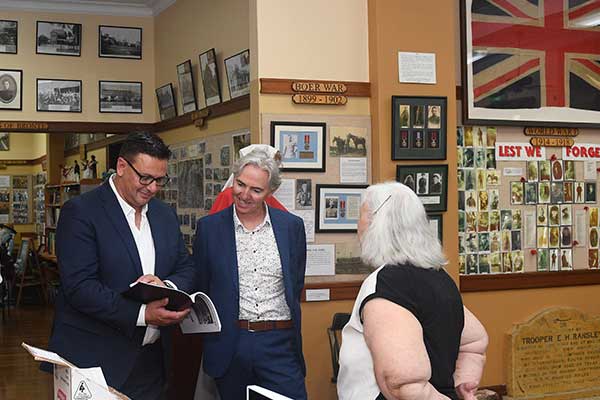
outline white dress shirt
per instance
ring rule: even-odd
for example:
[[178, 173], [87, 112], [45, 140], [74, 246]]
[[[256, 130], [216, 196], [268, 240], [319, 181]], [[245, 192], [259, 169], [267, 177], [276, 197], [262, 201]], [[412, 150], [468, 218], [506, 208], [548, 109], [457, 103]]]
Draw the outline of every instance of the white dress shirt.
[[[155, 270], [155, 249], [150, 225], [147, 218], [148, 205], [146, 204], [142, 209], [140, 227], [138, 228], [135, 223], [135, 209], [128, 204], [119, 194], [113, 181], [115, 175], [113, 174], [109, 180], [110, 185], [120, 205], [128, 224], [136, 245], [144, 275], [149, 274], [154, 274]], [[146, 332], [143, 341], [143, 345], [152, 344], [160, 337], [160, 332], [157, 326], [146, 324], [145, 319], [146, 304], [142, 304], [138, 313], [137, 326], [147, 326]]]

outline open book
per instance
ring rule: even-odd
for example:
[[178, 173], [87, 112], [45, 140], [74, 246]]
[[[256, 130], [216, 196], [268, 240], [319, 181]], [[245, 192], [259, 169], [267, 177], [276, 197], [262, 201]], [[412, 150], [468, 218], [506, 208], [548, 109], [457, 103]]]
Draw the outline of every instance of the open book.
[[124, 296], [146, 304], [153, 301], [165, 298], [169, 298], [166, 308], [173, 311], [181, 311], [191, 306], [191, 311], [185, 319], [180, 324], [181, 329], [184, 334], [191, 333], [201, 333], [218, 332], [222, 329], [218, 314], [210, 298], [202, 292], [197, 292], [190, 295], [180, 290], [163, 286], [138, 281], [131, 284], [129, 289], [122, 293]]

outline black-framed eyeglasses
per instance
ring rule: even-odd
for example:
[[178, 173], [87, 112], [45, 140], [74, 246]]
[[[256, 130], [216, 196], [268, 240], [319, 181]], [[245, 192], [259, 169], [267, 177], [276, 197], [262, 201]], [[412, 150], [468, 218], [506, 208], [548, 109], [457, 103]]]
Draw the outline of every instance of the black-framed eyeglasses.
[[123, 157], [122, 157], [127, 163], [139, 177], [139, 183], [145, 186], [149, 185], [153, 182], [156, 182], [157, 186], [163, 187], [170, 181], [170, 177], [168, 175], [160, 177], [154, 177], [150, 175], [143, 175], [134, 167], [130, 161]]

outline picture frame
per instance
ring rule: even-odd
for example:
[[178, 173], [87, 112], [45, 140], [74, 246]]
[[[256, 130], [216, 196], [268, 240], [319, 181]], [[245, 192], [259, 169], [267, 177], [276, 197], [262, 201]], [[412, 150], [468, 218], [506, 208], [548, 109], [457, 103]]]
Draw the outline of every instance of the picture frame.
[[326, 123], [315, 122], [271, 121], [271, 145], [280, 151], [282, 159], [281, 171], [298, 172], [325, 172], [326, 166], [326, 151], [325, 147], [327, 130]]
[[142, 60], [142, 28], [136, 27], [130, 27], [103, 25], [99, 25], [98, 30], [98, 56], [102, 58], [110, 58], [129, 59]]
[[82, 80], [76, 80], [54, 79], [36, 78], [36, 110], [39, 112], [61, 112], [82, 113]]
[[222, 102], [220, 82], [216, 59], [216, 53], [214, 48], [212, 48], [199, 55], [200, 76], [203, 84], [203, 88], [206, 106], [211, 106]]
[[156, 89], [157, 102], [161, 121], [173, 118], [177, 116], [177, 111], [173, 89], [172, 83], [169, 83]]
[[[599, 53], [593, 54], [586, 44], [600, 41], [600, 32], [587, 26], [587, 17], [592, 15], [593, 10], [579, 10], [577, 2], [561, 2], [558, 10], [553, 10], [543, 2], [517, 4], [512, 12], [498, 13], [496, 7], [476, 7], [478, 3], [473, 0], [460, 1], [461, 48], [463, 125], [559, 126], [572, 127], [600, 127], [600, 113], [595, 98], [597, 90], [590, 81], [598, 80], [594, 65]], [[560, 11], [564, 18], [547, 18]], [[525, 15], [521, 19], [514, 15]]]
[[232, 99], [249, 94], [250, 86], [250, 66], [249, 49], [240, 52], [225, 59], [224, 61], [230, 97]]
[[82, 25], [77, 23], [54, 22], [46, 21], [36, 21], [36, 54], [58, 55], [65, 56], [81, 56]]
[[143, 112], [143, 101], [142, 82], [128, 81], [109, 81], [99, 80], [99, 113], [131, 113], [138, 114]]
[[359, 218], [359, 213], [363, 196], [368, 185], [319, 184], [316, 184], [316, 222], [315, 231], [318, 233], [346, 233], [356, 232]]
[[446, 159], [447, 126], [447, 97], [407, 96], [392, 96], [392, 160], [421, 159], [441, 160]]
[[427, 212], [439, 212], [447, 210], [447, 197], [448, 165], [413, 165], [409, 166], [403, 165], [397, 165], [396, 174], [396, 180], [411, 188], [417, 195], [423, 204]]
[[7, 132], [1, 132], [0, 135], [0, 151], [8, 151], [10, 150], [10, 146], [9, 133]]
[[188, 59], [182, 63], [177, 65], [177, 73], [179, 85], [179, 90], [181, 97], [183, 114], [197, 110], [197, 106], [195, 86], [192, 70], [191, 60]]
[[18, 48], [18, 21], [0, 19], [0, 54], [17, 54]]
[[0, 110], [22, 110], [22, 97], [23, 89], [22, 85], [23, 75], [23, 71], [14, 69], [0, 69]]
[[428, 213], [427, 216], [429, 220], [430, 224], [431, 227], [437, 232], [437, 236], [441, 244], [442, 242], [443, 244], [443, 214], [439, 213]]

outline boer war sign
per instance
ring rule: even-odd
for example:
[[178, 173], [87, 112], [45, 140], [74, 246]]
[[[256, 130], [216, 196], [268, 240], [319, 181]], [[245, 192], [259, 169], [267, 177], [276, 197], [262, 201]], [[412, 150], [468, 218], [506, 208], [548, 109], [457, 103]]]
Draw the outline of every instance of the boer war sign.
[[591, 317], [574, 308], [552, 308], [541, 312], [526, 323], [515, 325], [508, 338], [508, 375], [507, 390], [509, 399], [545, 399], [549, 400], [578, 399], [600, 395], [600, 317]]

